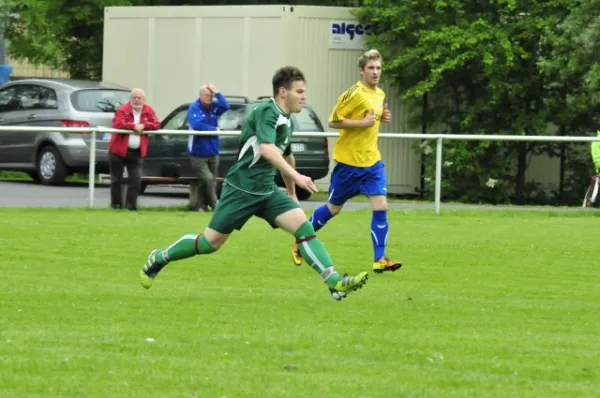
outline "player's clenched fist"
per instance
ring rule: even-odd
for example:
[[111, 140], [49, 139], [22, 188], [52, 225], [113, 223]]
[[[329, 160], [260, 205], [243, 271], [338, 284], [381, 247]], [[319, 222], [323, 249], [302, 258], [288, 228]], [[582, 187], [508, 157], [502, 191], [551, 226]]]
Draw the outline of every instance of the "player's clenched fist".
[[382, 123], [390, 123], [391, 119], [391, 112], [388, 107], [387, 102], [384, 106], [382, 116]]
[[371, 127], [375, 125], [376, 117], [375, 113], [374, 112], [372, 108], [371, 110], [366, 112], [364, 117], [363, 120], [363, 127]]

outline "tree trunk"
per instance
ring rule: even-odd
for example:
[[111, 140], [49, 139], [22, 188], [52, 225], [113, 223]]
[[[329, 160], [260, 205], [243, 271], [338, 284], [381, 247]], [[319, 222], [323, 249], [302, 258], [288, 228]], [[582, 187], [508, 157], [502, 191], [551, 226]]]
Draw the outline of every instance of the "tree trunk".
[[525, 200], [524, 193], [525, 195], [525, 179], [527, 163], [527, 142], [523, 142], [518, 145], [517, 167], [516, 182], [515, 192], [516, 198], [516, 203], [520, 205], [524, 204]]
[[[565, 178], [566, 156], [566, 152], [567, 150], [566, 143], [560, 143], [560, 158], [559, 181], [559, 200], [562, 205], [564, 198], [564, 186]], [[565, 126], [560, 126], [559, 136], [564, 136], [566, 132]]]

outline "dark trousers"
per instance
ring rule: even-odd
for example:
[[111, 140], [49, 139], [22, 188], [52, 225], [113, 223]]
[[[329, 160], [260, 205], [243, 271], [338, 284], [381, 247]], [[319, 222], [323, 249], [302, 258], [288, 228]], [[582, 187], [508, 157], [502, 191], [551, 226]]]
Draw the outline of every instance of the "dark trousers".
[[219, 163], [219, 155], [209, 157], [195, 156], [191, 155], [190, 159], [192, 170], [199, 180], [198, 189], [198, 209], [204, 209], [208, 206], [215, 210], [217, 204], [216, 185], [216, 181]]
[[127, 182], [127, 190], [125, 204], [126, 208], [130, 210], [137, 210], [137, 200], [139, 193], [141, 178], [141, 172], [143, 160], [139, 150], [129, 149], [126, 156], [122, 157], [113, 153], [109, 153], [109, 162], [111, 182], [111, 207], [116, 208], [123, 208], [123, 201], [122, 186], [126, 180], [123, 177], [125, 167], [128, 173]]

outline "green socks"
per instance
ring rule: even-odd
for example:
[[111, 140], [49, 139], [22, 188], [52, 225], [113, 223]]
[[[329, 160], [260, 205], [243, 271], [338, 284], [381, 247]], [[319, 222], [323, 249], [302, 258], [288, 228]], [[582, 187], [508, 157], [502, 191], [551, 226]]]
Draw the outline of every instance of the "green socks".
[[191, 257], [198, 254], [209, 254], [215, 252], [216, 250], [208, 241], [204, 235], [186, 234], [166, 249], [156, 255], [155, 264], [163, 266], [172, 261], [175, 261]]
[[307, 221], [296, 231], [295, 236], [299, 245], [300, 251], [304, 259], [311, 267], [314, 270], [320, 274], [322, 278], [330, 288], [334, 288], [337, 283], [341, 278], [339, 274], [335, 270], [331, 259], [327, 251], [321, 241], [315, 236], [315, 232], [311, 223]]
[[[312, 269], [319, 273], [321, 277], [330, 288], [334, 288], [341, 277], [335, 269], [327, 251], [321, 241], [315, 236], [315, 232], [311, 223], [307, 221], [296, 231], [295, 235], [303, 258], [310, 265]], [[217, 251], [208, 241], [204, 235], [188, 234], [182, 237], [166, 249], [156, 254], [154, 261], [154, 268], [158, 271], [171, 262], [188, 258], [200, 254], [209, 254]]]

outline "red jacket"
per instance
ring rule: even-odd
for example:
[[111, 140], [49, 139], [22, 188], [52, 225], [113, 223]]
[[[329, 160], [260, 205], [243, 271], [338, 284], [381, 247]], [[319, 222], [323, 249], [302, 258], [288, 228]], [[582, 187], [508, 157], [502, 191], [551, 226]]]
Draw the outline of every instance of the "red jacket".
[[[112, 127], [116, 129], [129, 130], [133, 130], [134, 126], [134, 119], [133, 110], [130, 102], [128, 102], [116, 111], [112, 123]], [[161, 122], [157, 117], [154, 110], [151, 106], [144, 104], [141, 113], [139, 123], [144, 124], [144, 129], [149, 131], [161, 129]], [[125, 157], [127, 153], [129, 142], [129, 134], [123, 134], [113, 133], [109, 145], [108, 151], [120, 156]], [[148, 135], [142, 134], [140, 137], [140, 146], [141, 156], [145, 157], [147, 153], [148, 143]]]

